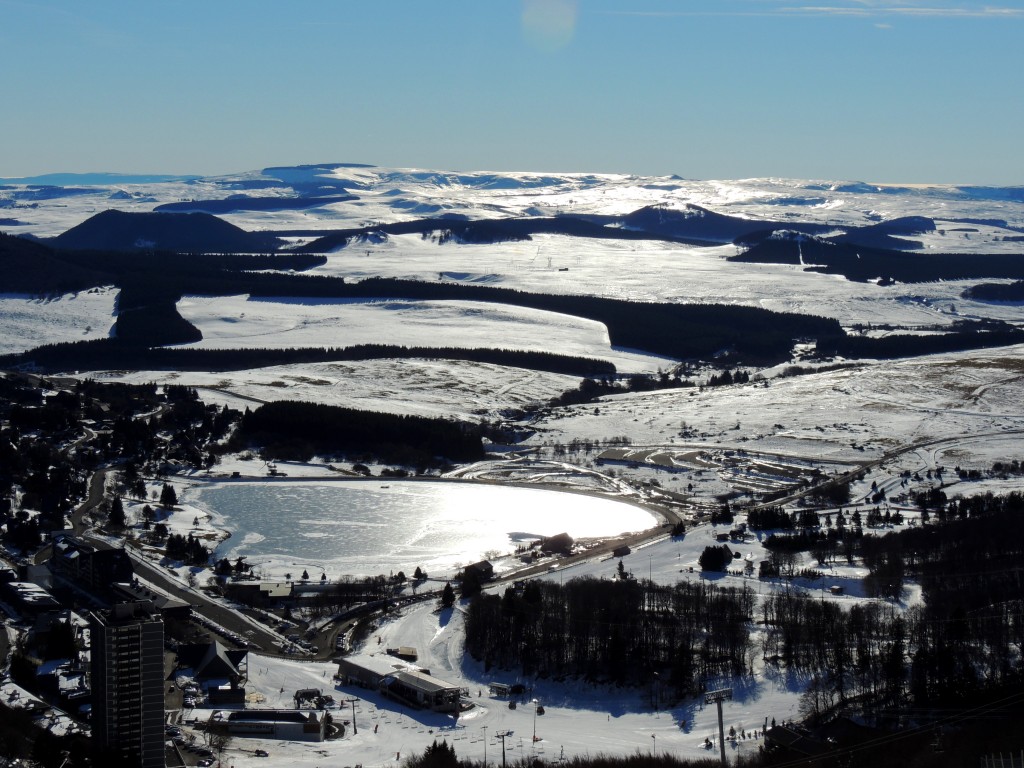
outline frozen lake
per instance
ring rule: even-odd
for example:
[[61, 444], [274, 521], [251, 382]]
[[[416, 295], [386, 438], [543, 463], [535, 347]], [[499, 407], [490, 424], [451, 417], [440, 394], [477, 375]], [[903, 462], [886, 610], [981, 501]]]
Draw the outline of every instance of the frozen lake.
[[604, 537], [650, 528], [661, 521], [651, 513], [632, 504], [586, 495], [520, 487], [433, 481], [352, 480], [236, 481], [200, 485], [187, 490], [183, 500], [210, 513], [216, 525], [231, 532], [231, 537], [217, 549], [216, 558], [245, 556], [250, 564], [259, 565], [264, 576], [291, 573], [297, 578], [304, 568], [314, 580], [323, 572], [331, 579], [343, 574], [372, 575], [401, 571], [411, 574], [418, 566], [433, 576], [452, 573], [457, 567], [498, 553], [505, 554], [531, 539], [567, 532], [575, 538]]

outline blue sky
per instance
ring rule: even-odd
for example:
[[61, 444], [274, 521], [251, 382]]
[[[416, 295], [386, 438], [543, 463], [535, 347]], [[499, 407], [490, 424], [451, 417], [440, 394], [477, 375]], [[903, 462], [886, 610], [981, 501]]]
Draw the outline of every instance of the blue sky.
[[283, 164], [344, 162], [454, 170], [526, 170], [673, 174], [702, 179], [766, 176], [906, 183], [1024, 184], [1024, 0], [416, 0], [0, 0], [0, 177], [74, 171], [219, 174]]

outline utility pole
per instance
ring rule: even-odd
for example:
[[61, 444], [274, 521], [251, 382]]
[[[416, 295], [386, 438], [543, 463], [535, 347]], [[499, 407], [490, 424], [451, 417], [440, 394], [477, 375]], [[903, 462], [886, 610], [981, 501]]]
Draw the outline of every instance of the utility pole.
[[357, 698], [351, 698], [349, 699], [345, 699], [345, 701], [351, 704], [352, 710], [352, 717], [353, 735], [357, 735], [358, 733], [356, 722], [355, 705], [358, 700]]
[[723, 768], [727, 765], [724, 740], [724, 729], [722, 709], [722, 701], [732, 699], [732, 688], [725, 688], [706, 692], [704, 696], [704, 700], [705, 704], [716, 703], [717, 707], [719, 732], [719, 739], [721, 763]]
[[499, 731], [501, 732], [496, 732], [495, 736], [501, 739], [502, 745], [502, 768], [506, 768], [505, 745], [505, 738], [510, 735], [510, 731]]
[[484, 749], [483, 768], [487, 768], [487, 726], [483, 726], [482, 729], [483, 733]]

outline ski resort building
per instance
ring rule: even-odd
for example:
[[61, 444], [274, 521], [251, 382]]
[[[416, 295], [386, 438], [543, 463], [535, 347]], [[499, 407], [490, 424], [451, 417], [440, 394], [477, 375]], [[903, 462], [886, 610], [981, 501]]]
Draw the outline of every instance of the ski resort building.
[[433, 676], [427, 670], [415, 669], [394, 662], [393, 658], [363, 657], [340, 659], [338, 676], [347, 683], [378, 690], [388, 697], [414, 707], [441, 712], [458, 712], [460, 707], [460, 699], [464, 693], [461, 687]]
[[459, 712], [462, 688], [420, 671], [412, 670], [400, 670], [385, 680], [381, 690], [390, 697], [416, 707], [441, 712]]
[[236, 736], [253, 736], [298, 741], [323, 741], [326, 734], [327, 712], [272, 709], [274, 710], [242, 710], [230, 712], [227, 717], [227, 729], [230, 734]]

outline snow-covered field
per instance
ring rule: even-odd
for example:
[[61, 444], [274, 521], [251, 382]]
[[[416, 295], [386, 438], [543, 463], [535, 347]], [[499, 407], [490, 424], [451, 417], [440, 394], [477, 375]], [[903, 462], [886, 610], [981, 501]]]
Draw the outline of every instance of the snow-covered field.
[[4, 330], [0, 336], [0, 354], [21, 352], [44, 344], [104, 338], [110, 335], [115, 318], [116, 289], [108, 288], [55, 297], [32, 297], [16, 294], [0, 294], [0, 327]]
[[607, 360], [624, 373], [646, 371], [666, 363], [665, 359], [612, 349], [603, 323], [557, 313], [480, 302], [452, 301], [415, 302], [384, 299], [370, 302], [338, 300], [260, 299], [245, 296], [212, 298], [187, 296], [177, 304], [182, 315], [202, 331], [204, 339], [191, 346], [212, 349], [259, 348], [346, 347], [400, 339], [401, 346], [472, 348], [493, 347], [497, 338], [502, 348], [535, 351], [557, 350], [562, 354]]

